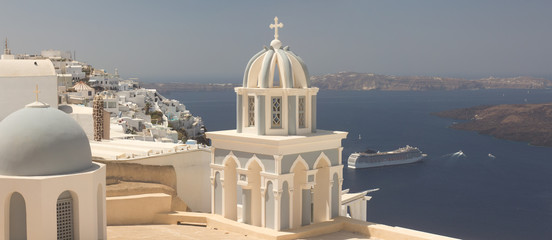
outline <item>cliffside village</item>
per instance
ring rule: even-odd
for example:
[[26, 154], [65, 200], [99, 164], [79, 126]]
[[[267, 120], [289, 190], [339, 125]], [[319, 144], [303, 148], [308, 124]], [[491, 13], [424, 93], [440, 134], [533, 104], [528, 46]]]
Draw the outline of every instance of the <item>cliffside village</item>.
[[6, 58], [34, 60], [50, 60], [54, 66], [57, 79], [57, 91], [59, 108], [72, 115], [78, 121], [90, 121], [90, 124], [80, 124], [91, 128], [85, 130], [90, 139], [93, 133], [92, 128], [92, 118], [86, 115], [92, 115], [93, 98], [97, 95], [101, 96], [103, 101], [103, 109], [109, 113], [109, 127], [111, 135], [106, 139], [113, 138], [136, 139], [147, 141], [182, 143], [188, 140], [197, 141], [201, 144], [207, 144], [204, 134], [204, 126], [201, 117], [192, 115], [186, 107], [177, 100], [165, 98], [155, 89], [149, 89], [141, 88], [139, 82], [134, 79], [122, 79], [116, 68], [114, 73], [109, 73], [103, 69], [98, 69], [86, 63], [75, 60], [70, 51], [50, 50], [43, 50], [40, 55], [11, 55], [5, 40]]

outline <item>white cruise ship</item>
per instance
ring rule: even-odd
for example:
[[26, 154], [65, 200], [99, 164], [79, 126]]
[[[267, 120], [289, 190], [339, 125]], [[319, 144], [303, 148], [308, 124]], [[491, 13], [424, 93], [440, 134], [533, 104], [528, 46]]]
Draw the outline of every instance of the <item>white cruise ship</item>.
[[360, 168], [378, 167], [381, 166], [395, 165], [412, 163], [420, 161], [427, 156], [427, 154], [423, 154], [418, 148], [409, 146], [406, 146], [392, 151], [384, 152], [369, 151], [360, 153], [353, 153], [349, 156], [348, 161], [348, 167], [353, 169]]

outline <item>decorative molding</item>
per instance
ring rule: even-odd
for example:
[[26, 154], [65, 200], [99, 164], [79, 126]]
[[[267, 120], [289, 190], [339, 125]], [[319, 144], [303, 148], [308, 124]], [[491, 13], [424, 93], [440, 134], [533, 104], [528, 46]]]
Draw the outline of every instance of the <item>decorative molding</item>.
[[297, 163], [298, 165], [298, 162], [303, 163], [304, 166], [307, 171], [309, 170], [309, 166], [307, 162], [302, 158], [300, 154], [299, 154], [295, 161], [293, 163], [289, 170], [290, 173], [293, 173], [293, 171], [296, 166]]
[[327, 165], [327, 167], [332, 167], [331, 161], [329, 159], [326, 154], [322, 151], [313, 165], [313, 169], [318, 169], [317, 166], [320, 162], [321, 161], [325, 161]]
[[252, 162], [255, 161], [258, 163], [261, 168], [261, 173], [263, 172], [267, 172], [265, 171], [265, 167], [261, 160], [255, 155], [257, 154], [252, 154], [254, 155], [250, 158], [248, 160], [243, 169], [245, 169], [249, 170], [249, 167]]
[[230, 151], [225, 157], [222, 162], [222, 166], [225, 167], [228, 160], [231, 159], [236, 162], [236, 167], [237, 169], [241, 168], [241, 165], [239, 159], [234, 155], [232, 151]]

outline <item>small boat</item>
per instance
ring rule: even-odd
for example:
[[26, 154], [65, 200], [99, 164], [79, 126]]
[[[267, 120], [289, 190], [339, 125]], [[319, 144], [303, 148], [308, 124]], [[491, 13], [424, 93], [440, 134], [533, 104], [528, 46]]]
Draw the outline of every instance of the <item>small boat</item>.
[[363, 139], [361, 138], [361, 134], [358, 135], [358, 140], [359, 140]]
[[495, 159], [493, 158], [495, 158], [497, 157], [492, 154], [490, 153], [489, 152], [488, 157]]

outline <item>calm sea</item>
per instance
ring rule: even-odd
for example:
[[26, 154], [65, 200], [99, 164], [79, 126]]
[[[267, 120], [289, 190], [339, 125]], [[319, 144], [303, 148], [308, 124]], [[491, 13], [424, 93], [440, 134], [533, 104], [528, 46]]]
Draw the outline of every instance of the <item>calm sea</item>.
[[[370, 194], [373, 198], [368, 204], [368, 220], [375, 222], [467, 239], [552, 239], [552, 148], [530, 146], [526, 143], [503, 140], [467, 131], [456, 130], [448, 128], [455, 120], [439, 118], [429, 113], [450, 109], [491, 104], [535, 103], [552, 102], [552, 90], [482, 90], [478, 91], [382, 92], [340, 91], [321, 91], [318, 95], [318, 129], [349, 131], [348, 138], [343, 141], [343, 157], [344, 165], [350, 153], [367, 149], [390, 150], [407, 145], [418, 147], [430, 157], [420, 163], [378, 168], [351, 170], [345, 168], [343, 189], [350, 188], [352, 192], [375, 188], [381, 189]], [[175, 92], [165, 93], [166, 97], [177, 99], [184, 103], [193, 114], [202, 116], [209, 131], [235, 129], [235, 93], [231, 91], [217, 92]], [[456, 157], [451, 154], [461, 149], [467, 157]], [[497, 158], [489, 158], [488, 153], [493, 154]]]

